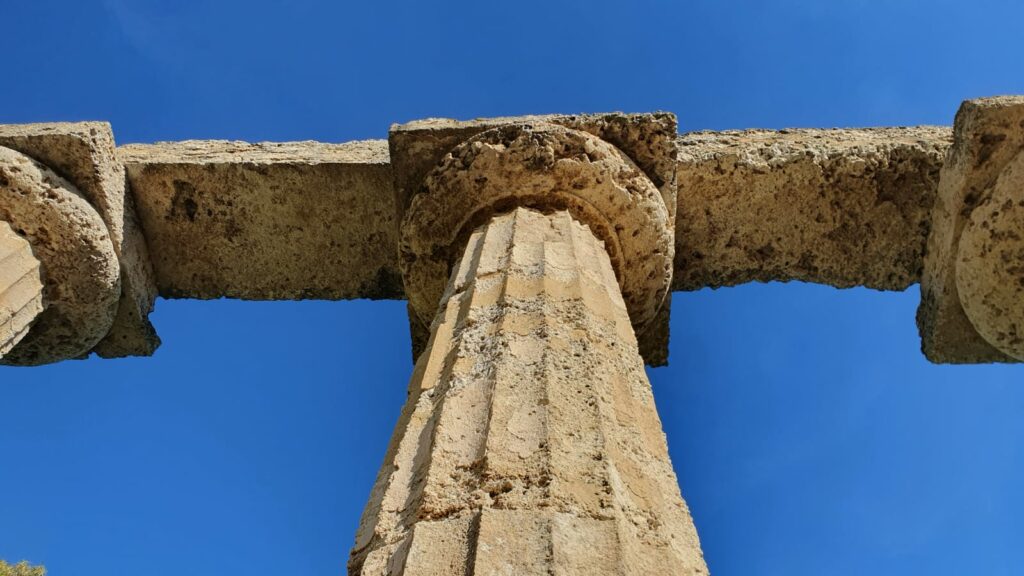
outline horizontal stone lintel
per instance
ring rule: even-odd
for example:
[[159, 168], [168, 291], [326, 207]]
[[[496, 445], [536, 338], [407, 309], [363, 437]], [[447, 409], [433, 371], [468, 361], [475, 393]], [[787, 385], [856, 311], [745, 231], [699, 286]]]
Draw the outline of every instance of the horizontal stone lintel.
[[864, 286], [884, 290], [903, 290], [920, 280], [924, 252], [941, 166], [952, 139], [948, 127], [908, 127], [902, 128], [760, 130], [690, 133], [679, 136], [678, 195], [674, 289], [685, 290], [736, 285], [752, 281], [804, 281], [842, 287]]
[[[735, 285], [751, 281], [800, 280], [838, 286], [901, 290], [920, 280], [924, 247], [941, 164], [952, 137], [947, 127], [763, 130], [687, 133], [678, 138], [675, 290]], [[243, 142], [205, 141], [126, 145], [118, 148], [150, 248], [161, 296], [196, 298], [294, 299], [403, 298], [396, 259], [398, 225], [387, 141], [373, 140], [338, 144], [310, 142], [248, 144]]]
[[336, 144], [304, 142], [254, 144], [230, 141], [196, 141], [127, 145], [119, 148], [148, 242], [161, 295], [170, 298], [313, 299], [402, 298], [403, 292], [395, 261], [397, 253], [397, 227], [387, 140], [371, 140]]

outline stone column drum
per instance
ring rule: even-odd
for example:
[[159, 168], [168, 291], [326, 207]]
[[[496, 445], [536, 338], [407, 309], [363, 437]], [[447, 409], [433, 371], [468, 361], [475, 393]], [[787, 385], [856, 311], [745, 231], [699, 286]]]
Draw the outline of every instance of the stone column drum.
[[0, 221], [0, 357], [6, 355], [28, 332], [30, 325], [43, 310], [42, 296], [43, 286], [39, 262], [32, 253], [30, 244], [13, 230], [8, 223]]
[[351, 575], [596, 575], [707, 574], [693, 522], [680, 494], [629, 315], [603, 242], [563, 210], [547, 214], [519, 207], [496, 217], [472, 233], [459, 263], [454, 268], [432, 327], [429, 345], [416, 364], [407, 400], [360, 526], [348, 568]]

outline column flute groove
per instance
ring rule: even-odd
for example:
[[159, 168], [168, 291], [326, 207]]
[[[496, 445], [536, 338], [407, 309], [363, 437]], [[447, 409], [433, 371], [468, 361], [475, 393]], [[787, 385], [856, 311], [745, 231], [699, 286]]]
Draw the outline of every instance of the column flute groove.
[[27, 334], [32, 323], [44, 309], [42, 272], [40, 262], [33, 254], [29, 242], [17, 234], [8, 223], [0, 221], [0, 359], [6, 354]]
[[349, 565], [349, 574], [378, 576], [540, 574], [575, 575], [707, 574], [697, 536], [676, 482], [627, 309], [602, 242], [564, 210], [548, 214], [521, 208], [496, 216], [472, 234], [450, 278], [431, 328], [431, 338], [414, 371], [409, 397], [361, 523]]

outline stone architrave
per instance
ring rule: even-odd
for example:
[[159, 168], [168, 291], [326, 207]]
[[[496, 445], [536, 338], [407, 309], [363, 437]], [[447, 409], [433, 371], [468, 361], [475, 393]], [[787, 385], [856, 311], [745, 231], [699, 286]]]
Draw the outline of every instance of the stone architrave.
[[349, 574], [364, 576], [453, 576], [505, 574], [606, 575], [707, 574], [694, 525], [679, 490], [629, 315], [603, 242], [565, 210], [547, 214], [521, 208], [496, 216], [472, 233], [443, 295], [427, 347], [415, 367], [407, 400], [362, 521], [349, 565]]
[[118, 149], [151, 252], [159, 294], [166, 298], [236, 298], [256, 300], [297, 299], [402, 298], [403, 292], [397, 265], [397, 231], [387, 141], [372, 140], [335, 144], [315, 142], [251, 143], [224, 141], [196, 141], [125, 145]]

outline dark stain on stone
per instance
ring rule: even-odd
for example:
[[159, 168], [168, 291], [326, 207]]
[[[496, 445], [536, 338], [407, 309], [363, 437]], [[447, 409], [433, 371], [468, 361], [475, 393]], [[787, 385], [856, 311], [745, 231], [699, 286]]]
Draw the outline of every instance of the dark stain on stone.
[[1006, 138], [1006, 134], [984, 134], [979, 138], [981, 146], [979, 151], [977, 160], [975, 164], [975, 168], [980, 167], [988, 161], [996, 149]]
[[380, 267], [373, 278], [363, 283], [360, 287], [359, 293], [360, 297], [373, 300], [386, 299], [400, 299], [404, 298], [404, 285], [401, 274], [396, 270], [389, 267]]
[[195, 192], [195, 188], [191, 183], [180, 180], [173, 180], [174, 193], [171, 200], [170, 212], [168, 216], [168, 220], [176, 220], [186, 218], [191, 222], [195, 221], [196, 214], [198, 210], [198, 205], [194, 198]]

